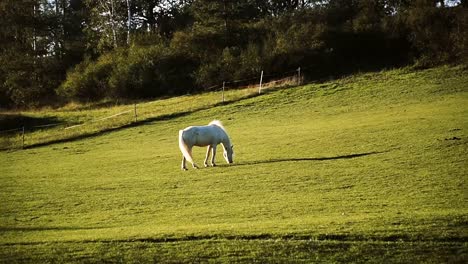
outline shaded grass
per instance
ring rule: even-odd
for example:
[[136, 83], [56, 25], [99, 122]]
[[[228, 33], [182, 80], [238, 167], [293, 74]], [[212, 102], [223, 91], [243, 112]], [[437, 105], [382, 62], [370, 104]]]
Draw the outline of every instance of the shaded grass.
[[[6, 262], [136, 262], [140, 261], [183, 262], [308, 262], [315, 260], [325, 262], [464, 262], [467, 258], [468, 217], [466, 180], [468, 115], [467, 75], [463, 67], [443, 67], [417, 72], [403, 70], [366, 74], [331, 82], [269, 92], [264, 95], [164, 119], [151, 121], [94, 137], [21, 151], [0, 153], [0, 197], [2, 201], [0, 221], [1, 257]], [[179, 169], [181, 156], [177, 147], [177, 131], [189, 125], [205, 124], [215, 118], [223, 121], [235, 144], [235, 164], [184, 172]], [[194, 149], [195, 161], [203, 160], [204, 149]]]
[[396, 242], [392, 243], [375, 241], [359, 242], [354, 242], [277, 239], [243, 240], [227, 240], [211, 239], [195, 242], [189, 241], [176, 243], [160, 242], [105, 242], [79, 243], [28, 245], [20, 245], [8, 248], [10, 256], [6, 256], [3, 260], [13, 263], [36, 262], [43, 262], [61, 263], [70, 261], [83, 263], [94, 262], [143, 263], [217, 262], [236, 263], [274, 263], [287, 262], [302, 263], [319, 262], [360, 263], [364, 262], [381, 263], [463, 263], [467, 256], [466, 248], [457, 244], [447, 243], [433, 243]]

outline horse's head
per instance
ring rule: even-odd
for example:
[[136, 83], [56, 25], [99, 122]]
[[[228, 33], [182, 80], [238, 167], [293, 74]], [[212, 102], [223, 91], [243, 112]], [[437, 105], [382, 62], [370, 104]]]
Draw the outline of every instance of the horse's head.
[[232, 145], [228, 147], [225, 147], [223, 155], [226, 161], [226, 162], [230, 164], [233, 163], [233, 154], [234, 154], [233, 150], [233, 146]]

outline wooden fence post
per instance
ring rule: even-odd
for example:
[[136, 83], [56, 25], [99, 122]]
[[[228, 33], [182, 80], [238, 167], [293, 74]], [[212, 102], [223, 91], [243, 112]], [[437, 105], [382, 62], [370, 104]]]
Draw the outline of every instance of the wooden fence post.
[[301, 67], [298, 67], [297, 72], [298, 70], [298, 85], [302, 84], [301, 83]]
[[223, 81], [222, 92], [222, 103], [226, 102], [225, 101], [225, 93], [224, 95], [225, 89], [225, 81]]
[[23, 125], [22, 130], [22, 149], [24, 149], [25, 145], [25, 128]]
[[134, 121], [137, 122], [137, 105], [135, 102], [134, 107]]
[[260, 78], [259, 91], [259, 95], [261, 93], [262, 87], [263, 75], [263, 71], [262, 69]]

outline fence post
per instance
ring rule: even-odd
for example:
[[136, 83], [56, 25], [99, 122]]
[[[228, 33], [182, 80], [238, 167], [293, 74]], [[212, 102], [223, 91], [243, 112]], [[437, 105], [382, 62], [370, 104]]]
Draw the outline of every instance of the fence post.
[[135, 102], [134, 107], [134, 119], [136, 123], [137, 121], [137, 105]]
[[224, 95], [225, 89], [225, 81], [223, 81], [222, 92], [222, 103], [226, 102], [225, 101], [225, 93]]
[[260, 95], [262, 88], [263, 74], [263, 69], [261, 72], [260, 81], [259, 88], [259, 92], [258, 92]]
[[22, 149], [24, 149], [25, 145], [25, 128], [23, 125], [22, 130]]
[[298, 85], [302, 84], [301, 83], [301, 67], [298, 67], [297, 72], [298, 70]]

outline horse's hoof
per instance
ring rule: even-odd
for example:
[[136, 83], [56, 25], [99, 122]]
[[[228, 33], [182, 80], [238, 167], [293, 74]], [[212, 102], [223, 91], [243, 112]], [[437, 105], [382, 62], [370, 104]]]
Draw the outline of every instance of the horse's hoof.
[[183, 171], [187, 171], [189, 169], [185, 168], [182, 168]]
[[203, 165], [206, 167], [210, 166], [206, 163]]
[[216, 167], [217, 165], [213, 163], [212, 166], [212, 167]]

